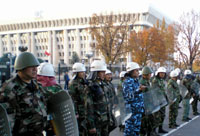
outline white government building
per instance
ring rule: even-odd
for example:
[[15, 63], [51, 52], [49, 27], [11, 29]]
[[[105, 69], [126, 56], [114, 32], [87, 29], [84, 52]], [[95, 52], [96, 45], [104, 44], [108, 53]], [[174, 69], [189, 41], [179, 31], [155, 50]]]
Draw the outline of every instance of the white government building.
[[[85, 62], [89, 59], [85, 56], [88, 52], [92, 51], [94, 55], [91, 59], [103, 58], [100, 52], [96, 50], [92, 50], [91, 45], [95, 43], [88, 31], [89, 23], [91, 17], [81, 17], [77, 18], [65, 18], [48, 20], [42, 19], [36, 19], [31, 21], [27, 20], [23, 21], [4, 23], [5, 24], [0, 23], [0, 57], [5, 53], [11, 52], [14, 56], [19, 54], [18, 46], [28, 46], [28, 51], [33, 53], [35, 56], [51, 63], [57, 68], [59, 62], [64, 63], [67, 65], [71, 65], [70, 62], [73, 53], [76, 52], [81, 60], [85, 60]], [[136, 31], [142, 30], [144, 27], [148, 28], [153, 26], [158, 19], [161, 23], [164, 17], [167, 25], [171, 22], [163, 15], [161, 13], [150, 7], [149, 6], [148, 10], [140, 13], [132, 13], [116, 14], [115, 17], [116, 22], [120, 22], [120, 19], [128, 18], [130, 23]], [[50, 56], [45, 55], [45, 51], [51, 54]], [[128, 55], [124, 55], [126, 60], [128, 59]], [[137, 20], [132, 24], [135, 19]]]

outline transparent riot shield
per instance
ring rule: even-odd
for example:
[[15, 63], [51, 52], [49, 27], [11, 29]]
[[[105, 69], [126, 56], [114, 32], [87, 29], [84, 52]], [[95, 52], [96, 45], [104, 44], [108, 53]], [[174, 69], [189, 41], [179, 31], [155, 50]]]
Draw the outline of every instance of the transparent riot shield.
[[7, 112], [6, 111], [0, 103], [0, 136], [12, 136], [10, 126], [8, 121]]
[[193, 82], [191, 86], [192, 90], [194, 90], [196, 96], [200, 95], [199, 94], [200, 87], [199, 83], [195, 81], [196, 82]]
[[79, 136], [78, 127], [76, 118], [74, 110], [74, 107], [70, 96], [67, 91], [62, 91], [57, 93], [50, 98], [48, 102], [48, 111], [50, 115], [51, 115], [53, 119], [52, 122], [56, 135], [57, 136]]
[[130, 118], [132, 114], [131, 111], [130, 109], [129, 111], [129, 109], [125, 107], [125, 103], [122, 90], [120, 89], [118, 89], [117, 93], [118, 103], [115, 109], [115, 115], [117, 122], [118, 126], [120, 125], [124, 125], [126, 120]]
[[166, 91], [167, 93], [166, 92], [168, 100], [169, 104], [170, 104], [174, 103], [177, 99], [177, 97], [173, 91], [167, 89]]
[[148, 115], [158, 111], [160, 108], [160, 106], [158, 98], [156, 92], [157, 94], [157, 90], [153, 89], [155, 88], [150, 88], [149, 91], [143, 93], [144, 98], [144, 102], [145, 114]]
[[183, 99], [184, 98], [189, 94], [189, 93], [188, 89], [182, 84], [180, 84], [179, 87], [180, 93]]
[[162, 90], [158, 87], [154, 87], [156, 88], [151, 88], [153, 93], [155, 96], [160, 106], [160, 108], [164, 107], [164, 106], [168, 105], [168, 103], [165, 92], [167, 92]]

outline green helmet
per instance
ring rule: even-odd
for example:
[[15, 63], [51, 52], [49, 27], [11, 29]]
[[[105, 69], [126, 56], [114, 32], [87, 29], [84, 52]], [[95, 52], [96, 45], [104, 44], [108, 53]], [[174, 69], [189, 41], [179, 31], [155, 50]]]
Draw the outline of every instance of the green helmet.
[[18, 56], [16, 57], [18, 58], [16, 58], [14, 66], [16, 70], [21, 70], [27, 67], [35, 66], [39, 66], [39, 64], [40, 64], [38, 60], [32, 53], [28, 52], [23, 52]]
[[144, 67], [143, 67], [142, 71], [142, 75], [152, 74], [153, 72], [150, 67], [146, 66]]

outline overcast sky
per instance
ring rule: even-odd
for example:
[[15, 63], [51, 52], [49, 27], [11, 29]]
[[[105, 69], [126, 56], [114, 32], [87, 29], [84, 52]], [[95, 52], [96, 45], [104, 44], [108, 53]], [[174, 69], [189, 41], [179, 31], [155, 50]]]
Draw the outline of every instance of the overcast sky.
[[142, 11], [150, 5], [168, 17], [172, 20], [178, 20], [179, 16], [184, 12], [189, 11], [193, 9], [198, 12], [200, 12], [199, 4], [198, 0], [1, 0], [0, 17], [0, 23], [7, 22], [10, 20], [33, 19], [36, 15], [37, 12], [41, 12], [42, 16], [45, 18], [55, 18], [85, 16], [90, 16], [94, 13], [109, 13], [110, 11], [119, 12], [127, 12]]

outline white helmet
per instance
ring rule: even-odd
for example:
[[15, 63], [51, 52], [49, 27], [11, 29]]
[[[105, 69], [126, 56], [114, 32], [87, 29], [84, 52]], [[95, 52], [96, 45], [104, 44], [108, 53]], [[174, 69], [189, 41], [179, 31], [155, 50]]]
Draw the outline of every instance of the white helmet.
[[124, 77], [126, 73], [126, 71], [122, 71], [120, 74], [120, 78]]
[[155, 74], [157, 77], [158, 73], [166, 73], [166, 68], [164, 67], [159, 67]]
[[170, 77], [176, 77], [180, 74], [176, 71], [174, 70], [170, 72]]
[[184, 75], [188, 75], [192, 74], [191, 70], [185, 70]]
[[54, 77], [55, 76], [55, 72], [52, 64], [44, 62], [45, 63], [41, 63], [40, 66], [36, 69], [38, 70], [37, 73], [39, 75], [45, 76], [49, 76]]
[[138, 69], [140, 68], [138, 64], [134, 62], [129, 62], [126, 67], [126, 71], [129, 72], [133, 70]]
[[182, 71], [178, 68], [174, 69], [179, 73]]
[[112, 74], [112, 72], [108, 69], [107, 68], [105, 74]]
[[75, 63], [72, 68], [72, 72], [85, 72], [86, 70], [85, 66], [81, 63]]
[[94, 60], [91, 65], [91, 71], [106, 71], [107, 67], [106, 69], [106, 66], [105, 62], [104, 62], [100, 60]]

